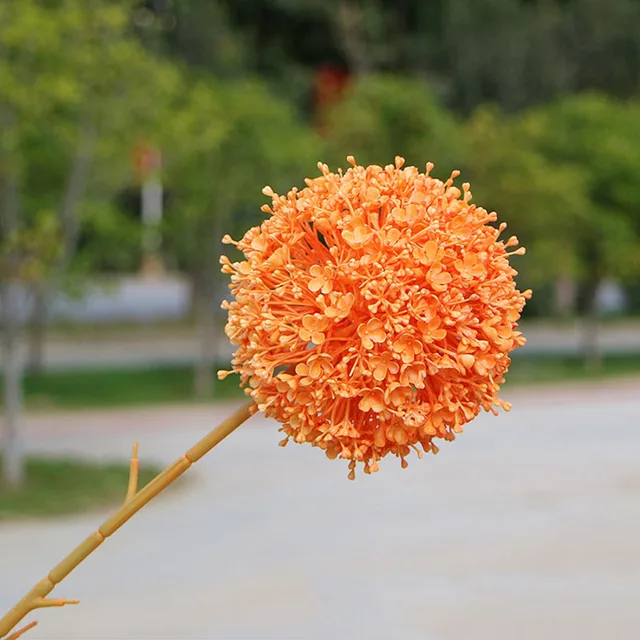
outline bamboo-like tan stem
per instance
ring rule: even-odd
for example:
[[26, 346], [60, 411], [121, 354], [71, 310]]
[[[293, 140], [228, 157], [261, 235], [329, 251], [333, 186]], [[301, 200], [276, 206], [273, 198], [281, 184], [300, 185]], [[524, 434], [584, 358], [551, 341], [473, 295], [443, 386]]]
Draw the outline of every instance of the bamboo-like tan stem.
[[[134, 483], [133, 474], [137, 485], [137, 444], [134, 448], [131, 466], [131, 474], [125, 503], [93, 533], [72, 551], [25, 595], [0, 621], [0, 639], [5, 638], [24, 617], [34, 609], [45, 607], [77, 603], [79, 601], [62, 599], [54, 600], [45, 597], [87, 557], [136, 513], [173, 482], [214, 447], [248, 419], [254, 413], [255, 405], [252, 401], [238, 410], [147, 484], [144, 488], [129, 497], [129, 493]], [[21, 635], [27, 628], [17, 632]]]

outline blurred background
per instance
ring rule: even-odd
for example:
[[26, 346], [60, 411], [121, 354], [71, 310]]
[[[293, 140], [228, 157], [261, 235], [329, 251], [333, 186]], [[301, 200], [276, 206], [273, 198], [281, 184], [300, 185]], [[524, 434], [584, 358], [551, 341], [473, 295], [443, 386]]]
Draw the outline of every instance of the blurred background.
[[[220, 239], [226, 232], [237, 238], [262, 219], [263, 185], [282, 191], [317, 173], [316, 161], [343, 168], [350, 153], [362, 164], [389, 164], [397, 154], [421, 168], [430, 160], [439, 179], [460, 168], [478, 204], [497, 212], [528, 251], [513, 260], [521, 289], [534, 288], [521, 325], [529, 343], [514, 358], [506, 390], [543, 400], [549, 384], [587, 385], [570, 400], [580, 407], [598, 389], [592, 436], [595, 450], [600, 426], [640, 391], [640, 2], [625, 0], [0, 0], [0, 327], [3, 397], [0, 525], [17, 517], [67, 514], [119, 499], [127, 478], [126, 449], [107, 465], [108, 439], [91, 439], [119, 424], [129, 443], [136, 427], [156, 424], [167, 438], [177, 436], [165, 416], [203, 427], [243, 397], [233, 377], [218, 382], [214, 373], [231, 358], [220, 303], [228, 294], [226, 278], [219, 273]], [[637, 451], [638, 439], [627, 431], [619, 451]], [[56, 433], [77, 424], [66, 450]], [[2, 584], [0, 604], [7, 607], [16, 592]], [[520, 423], [535, 425], [525, 409]], [[560, 421], [552, 411], [540, 420]]]

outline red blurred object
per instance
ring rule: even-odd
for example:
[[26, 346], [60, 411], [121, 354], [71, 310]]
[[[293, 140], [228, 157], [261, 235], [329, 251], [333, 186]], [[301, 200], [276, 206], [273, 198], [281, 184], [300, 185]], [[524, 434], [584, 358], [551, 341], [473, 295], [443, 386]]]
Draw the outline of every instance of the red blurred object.
[[148, 145], [139, 145], [133, 149], [133, 162], [134, 170], [138, 179], [143, 180], [147, 178], [152, 174], [160, 170], [162, 163], [161, 153], [158, 148]]
[[342, 68], [330, 65], [323, 65], [318, 70], [316, 74], [314, 86], [314, 100], [316, 115], [317, 126], [321, 132], [326, 132], [326, 114], [328, 110], [340, 101], [349, 83], [350, 78], [348, 72]]

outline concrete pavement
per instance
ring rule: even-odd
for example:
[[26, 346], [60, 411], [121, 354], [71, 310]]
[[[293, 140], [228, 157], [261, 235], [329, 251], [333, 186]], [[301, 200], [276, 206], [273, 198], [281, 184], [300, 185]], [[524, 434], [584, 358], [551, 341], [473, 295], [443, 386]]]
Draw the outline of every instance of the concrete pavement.
[[[307, 446], [278, 447], [277, 425], [256, 416], [189, 472], [192, 482], [153, 503], [133, 519], [55, 590], [55, 595], [82, 599], [80, 606], [37, 612], [40, 625], [26, 636], [32, 640], [320, 639], [333, 638], [450, 640], [637, 639], [640, 628], [640, 428], [640, 381], [512, 392], [512, 413], [478, 418], [456, 442], [442, 447], [440, 455], [412, 461], [404, 472], [395, 460], [385, 460], [378, 475], [347, 481], [345, 463], [325, 459], [322, 453]], [[28, 425], [31, 451], [125, 458], [134, 439], [140, 440], [140, 457], [169, 463], [234, 408], [201, 406], [31, 416]], [[5, 610], [102, 521], [106, 512], [74, 518], [0, 525], [0, 609]]]

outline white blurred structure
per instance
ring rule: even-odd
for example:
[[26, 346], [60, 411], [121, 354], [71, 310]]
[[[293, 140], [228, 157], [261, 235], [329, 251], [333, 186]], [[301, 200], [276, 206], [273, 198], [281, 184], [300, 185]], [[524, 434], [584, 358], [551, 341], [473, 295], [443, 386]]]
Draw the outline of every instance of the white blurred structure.
[[610, 280], [603, 281], [598, 290], [596, 299], [598, 307], [601, 313], [610, 314], [623, 313], [627, 308], [627, 298], [623, 289], [616, 281]]
[[[148, 278], [135, 276], [118, 279], [110, 283], [91, 285], [81, 297], [73, 297], [60, 293], [54, 299], [49, 312], [49, 321], [65, 321], [81, 323], [143, 322], [157, 321], [180, 320], [188, 315], [190, 308], [190, 286], [188, 281], [177, 277]], [[28, 291], [22, 291], [20, 317], [24, 321], [29, 317], [33, 303]]]
[[110, 287], [94, 287], [80, 299], [71, 299], [61, 295], [56, 298], [51, 309], [51, 319], [95, 323], [122, 322], [142, 322], [183, 319], [189, 313], [190, 301], [190, 287], [188, 281], [178, 278], [146, 278], [132, 277], [123, 279]]

